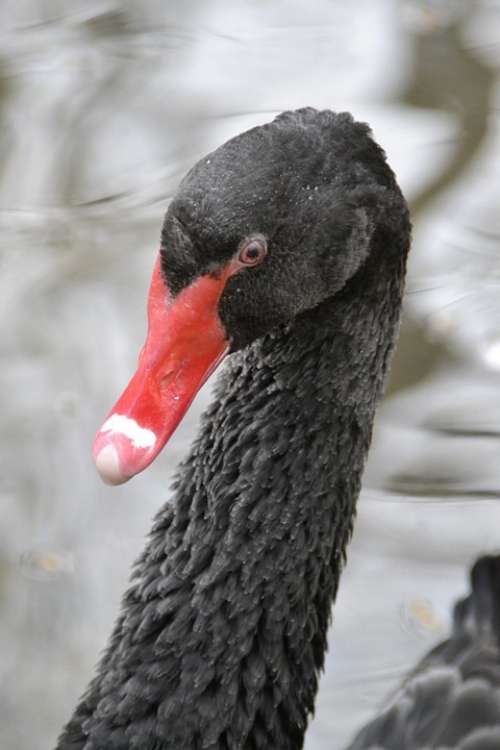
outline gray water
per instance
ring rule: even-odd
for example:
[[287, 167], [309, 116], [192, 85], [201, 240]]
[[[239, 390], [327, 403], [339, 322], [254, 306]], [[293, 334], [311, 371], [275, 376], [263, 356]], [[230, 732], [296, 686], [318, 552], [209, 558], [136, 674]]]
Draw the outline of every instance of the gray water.
[[133, 370], [145, 328], [145, 296], [165, 207], [183, 173], [195, 160], [231, 136], [286, 109], [307, 105], [350, 111], [371, 124], [413, 206], [415, 233], [402, 334], [387, 396], [379, 415], [348, 563], [335, 609], [327, 664], [305, 748], [337, 750], [368, 719], [413, 663], [448, 631], [451, 603], [466, 590], [467, 566], [482, 552], [500, 550], [500, 2], [492, 0], [398, 2], [389, 0], [232, 2], [79, 0], [0, 3], [0, 213], [1, 235], [0, 314], [1, 347], [0, 518], [0, 717], [2, 750], [49, 750], [87, 682], [114, 619], [130, 565], [140, 550], [154, 511], [168, 498], [168, 479], [195, 432], [198, 416], [211, 394], [206, 387], [166, 451], [149, 471], [124, 487], [108, 489], [97, 478], [89, 455], [93, 434]]

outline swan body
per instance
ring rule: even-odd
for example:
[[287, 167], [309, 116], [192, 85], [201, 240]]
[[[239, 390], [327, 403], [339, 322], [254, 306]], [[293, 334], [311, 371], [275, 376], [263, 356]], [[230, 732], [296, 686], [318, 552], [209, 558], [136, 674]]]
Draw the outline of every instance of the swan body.
[[[191, 451], [177, 473], [172, 496], [157, 515], [146, 548], [136, 563], [120, 614], [96, 674], [59, 739], [56, 750], [294, 750], [300, 748], [313, 707], [326, 647], [327, 629], [352, 525], [376, 405], [381, 394], [398, 328], [410, 229], [407, 207], [381, 149], [373, 142], [368, 126], [354, 122], [350, 115], [308, 109], [281, 114], [271, 123], [241, 134], [198, 163], [182, 181], [165, 217], [160, 258], [150, 294], [150, 326], [162, 304], [158, 291], [163, 283], [171, 336], [171, 315], [191, 315], [202, 293], [211, 301], [199, 310], [210, 309], [210, 331], [218, 340], [209, 357], [219, 359], [225, 346], [230, 354]], [[97, 459], [114, 451], [108, 479], [123, 481], [151, 459], [131, 446], [129, 436], [101, 429], [96, 442]], [[155, 371], [169, 395], [174, 382], [171, 348], [161, 363], [134, 377], [132, 389]], [[140, 418], [134, 410], [145, 394], [121, 399], [119, 408], [144, 427], [148, 418], [145, 406]], [[191, 343], [197, 317], [171, 346], [204, 347], [204, 338]], [[163, 423], [155, 407], [151, 423], [164, 440]], [[183, 357], [178, 365], [182, 384], [187, 383]]]
[[380, 715], [360, 731], [347, 750], [498, 750], [500, 746], [500, 556], [488, 557], [478, 559], [471, 571], [471, 593], [455, 606], [453, 628], [451, 636], [431, 651], [408, 677]]

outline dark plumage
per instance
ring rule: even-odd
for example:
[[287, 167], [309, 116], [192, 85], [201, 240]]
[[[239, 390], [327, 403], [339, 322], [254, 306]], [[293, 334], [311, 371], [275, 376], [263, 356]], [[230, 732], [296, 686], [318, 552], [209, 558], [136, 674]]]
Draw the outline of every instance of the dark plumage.
[[347, 750], [500, 750], [500, 556], [480, 558], [471, 571], [471, 594], [455, 606], [453, 630], [450, 637], [427, 655], [408, 678], [380, 715], [360, 731]]
[[162, 234], [162, 268], [172, 293], [177, 293], [201, 273], [214, 273], [234, 255], [245, 236], [257, 233], [267, 236], [269, 252], [264, 263], [230, 277], [218, 307], [234, 352], [217, 384], [214, 401], [203, 417], [200, 433], [178, 474], [172, 498], [157, 515], [147, 547], [137, 563], [116, 626], [95, 677], [58, 742], [57, 750], [290, 750], [300, 748], [314, 701], [326, 646], [326, 634], [353, 519], [375, 408], [382, 390], [398, 326], [410, 229], [407, 207], [381, 149], [372, 140], [368, 126], [354, 122], [350, 115], [307, 109], [287, 113], [226, 143], [189, 172], [168, 210]]

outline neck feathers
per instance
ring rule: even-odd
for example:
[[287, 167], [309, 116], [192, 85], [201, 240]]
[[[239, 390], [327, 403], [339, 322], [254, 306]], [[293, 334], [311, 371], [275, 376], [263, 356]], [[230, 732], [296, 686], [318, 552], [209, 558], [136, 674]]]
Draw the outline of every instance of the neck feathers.
[[172, 499], [158, 514], [147, 548], [136, 566], [131, 587], [125, 597], [123, 610], [96, 677], [59, 742], [58, 750], [128, 750], [141, 744], [159, 750], [175, 748], [214, 750], [238, 748], [294, 750], [301, 747], [308, 716], [312, 713], [319, 671], [323, 664], [329, 618], [352, 525], [376, 402], [381, 392], [399, 316], [401, 284], [379, 286], [366, 270], [363, 281], [354, 279], [340, 295], [298, 318], [292, 326], [267, 337], [231, 358], [217, 387], [215, 400], [203, 418], [201, 432], [179, 474]]

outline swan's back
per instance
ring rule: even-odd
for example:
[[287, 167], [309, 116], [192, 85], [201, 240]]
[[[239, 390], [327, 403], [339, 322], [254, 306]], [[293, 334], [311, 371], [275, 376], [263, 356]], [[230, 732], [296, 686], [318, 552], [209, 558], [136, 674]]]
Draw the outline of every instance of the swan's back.
[[500, 556], [480, 558], [471, 570], [471, 594], [455, 606], [452, 635], [427, 655], [408, 678], [383, 712], [360, 732], [347, 750], [500, 750]]

